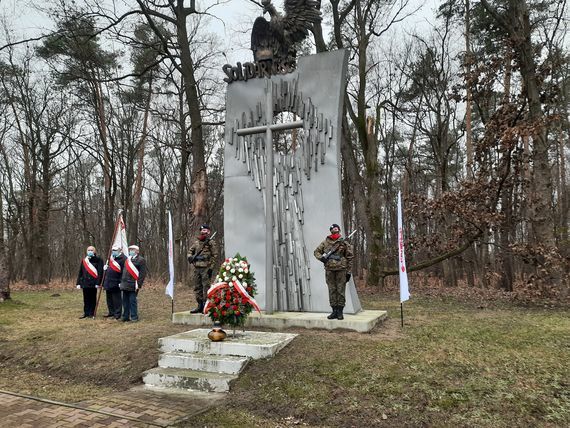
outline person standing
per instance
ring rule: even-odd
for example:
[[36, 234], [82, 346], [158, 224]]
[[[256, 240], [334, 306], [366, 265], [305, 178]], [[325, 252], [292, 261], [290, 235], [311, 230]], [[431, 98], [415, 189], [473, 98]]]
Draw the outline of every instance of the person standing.
[[195, 240], [189, 250], [188, 257], [189, 264], [194, 264], [195, 269], [194, 278], [194, 292], [197, 303], [197, 307], [189, 312], [194, 313], [202, 313], [205, 303], [212, 276], [214, 266], [216, 262], [217, 248], [215, 241], [210, 237], [211, 229], [206, 223], [200, 226], [200, 234]]
[[84, 308], [83, 315], [79, 318], [81, 319], [94, 317], [97, 297], [97, 289], [101, 284], [103, 273], [103, 260], [96, 255], [96, 250], [94, 246], [88, 246], [86, 252], [86, 256], [82, 261], [79, 270], [78, 277], [76, 283], [76, 288], [82, 289], [83, 293]]
[[112, 249], [112, 254], [108, 265], [105, 266], [106, 270], [105, 279], [103, 284], [106, 294], [106, 301], [108, 309], [108, 314], [104, 317], [109, 318], [113, 317], [118, 320], [121, 318], [122, 308], [122, 303], [120, 285], [124, 268], [126, 257], [122, 252], [120, 246], [114, 246]]
[[146, 262], [144, 258], [139, 255], [139, 247], [135, 244], [128, 247], [129, 251], [129, 255], [125, 262], [120, 285], [120, 289], [122, 292], [122, 301], [123, 307], [122, 322], [139, 321], [137, 296], [138, 292], [142, 287], [146, 276]]
[[329, 229], [330, 233], [325, 240], [321, 242], [314, 252], [314, 256], [324, 264], [326, 281], [329, 291], [329, 301], [333, 312], [326, 318], [344, 320], [343, 311], [345, 304], [345, 299], [346, 283], [350, 280], [352, 264], [353, 254], [352, 246], [341, 237], [340, 228], [339, 224], [332, 224]]

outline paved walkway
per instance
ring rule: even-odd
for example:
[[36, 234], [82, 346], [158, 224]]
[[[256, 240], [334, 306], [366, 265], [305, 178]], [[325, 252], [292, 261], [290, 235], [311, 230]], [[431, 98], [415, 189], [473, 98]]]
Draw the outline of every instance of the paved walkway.
[[21, 395], [5, 391], [0, 391], [0, 427], [6, 428], [85, 427], [96, 428], [101, 427], [167, 427], [179, 423], [207, 410], [217, 401], [218, 395], [214, 394], [174, 394], [137, 389], [73, 404], [63, 403]]

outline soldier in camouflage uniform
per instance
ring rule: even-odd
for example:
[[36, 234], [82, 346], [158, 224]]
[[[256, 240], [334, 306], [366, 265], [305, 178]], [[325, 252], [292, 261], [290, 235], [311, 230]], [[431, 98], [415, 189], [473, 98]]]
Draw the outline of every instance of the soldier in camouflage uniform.
[[352, 246], [341, 237], [339, 224], [333, 224], [329, 229], [331, 233], [314, 251], [315, 257], [324, 263], [326, 280], [327, 285], [329, 289], [329, 301], [332, 308], [332, 313], [326, 318], [344, 320], [343, 311], [345, 304], [345, 294], [346, 284], [349, 280], [351, 276], [353, 253]]
[[189, 263], [194, 265], [195, 269], [194, 282], [194, 291], [198, 307], [190, 312], [192, 313], [202, 313], [207, 297], [207, 291], [209, 288], [214, 266], [216, 262], [217, 248], [215, 241], [210, 238], [210, 228], [206, 223], [200, 227], [200, 234], [189, 249], [188, 258]]

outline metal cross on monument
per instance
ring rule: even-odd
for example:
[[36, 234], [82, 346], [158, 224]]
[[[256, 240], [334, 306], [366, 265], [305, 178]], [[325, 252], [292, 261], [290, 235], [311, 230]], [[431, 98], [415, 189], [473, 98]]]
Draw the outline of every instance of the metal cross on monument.
[[266, 170], [265, 200], [266, 230], [265, 242], [266, 258], [265, 274], [267, 299], [266, 312], [270, 315], [273, 311], [273, 242], [274, 238], [273, 233], [273, 171], [274, 167], [273, 144], [273, 131], [280, 131], [294, 129], [303, 127], [305, 121], [301, 120], [288, 123], [273, 124], [274, 111], [273, 108], [273, 85], [270, 79], [266, 77], [265, 82], [266, 107], [265, 112], [266, 124], [254, 127], [237, 129], [236, 134], [239, 136], [244, 136], [266, 132], [265, 140]]

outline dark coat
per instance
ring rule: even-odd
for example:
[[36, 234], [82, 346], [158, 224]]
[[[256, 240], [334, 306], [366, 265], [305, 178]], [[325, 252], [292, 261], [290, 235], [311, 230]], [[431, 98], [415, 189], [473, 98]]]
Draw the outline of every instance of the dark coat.
[[[120, 285], [120, 290], [131, 291], [135, 291], [135, 279], [131, 275], [128, 270], [126, 264], [127, 263], [125, 260], [125, 265], [122, 273], [122, 277]], [[131, 259], [134, 265], [139, 271], [138, 288], [142, 288], [146, 274], [146, 261], [142, 256], [138, 255]]]
[[118, 288], [121, 282], [123, 272], [126, 259], [126, 257], [123, 253], [114, 259], [119, 264], [121, 268], [121, 272], [117, 272], [109, 266], [106, 271], [105, 278], [103, 286], [104, 286], [105, 290], [109, 290]]
[[76, 284], [81, 285], [81, 288], [94, 288], [98, 285], [101, 285], [104, 264], [103, 260], [96, 255], [95, 255], [90, 258], [90, 262], [96, 269], [98, 274], [98, 278], [94, 278], [88, 273], [83, 264], [83, 261], [81, 262], [78, 276]]

